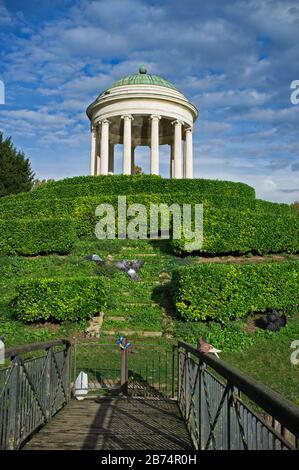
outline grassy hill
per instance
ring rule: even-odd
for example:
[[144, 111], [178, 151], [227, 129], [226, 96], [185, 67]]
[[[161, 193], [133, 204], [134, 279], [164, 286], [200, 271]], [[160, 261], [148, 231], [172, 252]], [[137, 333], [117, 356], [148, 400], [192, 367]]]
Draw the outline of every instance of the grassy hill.
[[[139, 176], [134, 177], [110, 176], [106, 177], [79, 177], [46, 184], [34, 192], [0, 198], [0, 335], [4, 335], [6, 344], [13, 345], [57, 337], [72, 336], [84, 337], [88, 325], [89, 307], [91, 316], [101, 309], [105, 314], [101, 334], [114, 340], [121, 332], [133, 337], [144, 335], [163, 342], [172, 342], [182, 338], [194, 344], [201, 335], [224, 351], [221, 356], [298, 403], [298, 374], [295, 366], [290, 363], [290, 342], [299, 338], [299, 319], [296, 298], [282, 304], [288, 316], [288, 326], [276, 334], [256, 329], [253, 323], [254, 316], [249, 304], [245, 304], [248, 314], [238, 318], [232, 317], [221, 310], [221, 322], [211, 316], [202, 321], [186, 321], [180, 312], [173, 291], [173, 273], [182, 270], [188, 274], [190, 269], [206, 265], [214, 287], [219, 276], [216, 266], [225, 264], [236, 265], [274, 264], [281, 268], [287, 276], [290, 257], [296, 262], [299, 245], [298, 234], [298, 218], [291, 206], [256, 200], [253, 188], [241, 183], [201, 180], [164, 180], [159, 177]], [[96, 220], [94, 213], [95, 207], [102, 202], [110, 202], [117, 208], [117, 195], [126, 195], [129, 202], [150, 203], [203, 203], [208, 216], [205, 232], [209, 241], [202, 252], [186, 253], [171, 240], [97, 240], [93, 233]], [[63, 319], [29, 317], [41, 294], [41, 286], [50, 280], [56, 285], [64, 286], [64, 297], [66, 286], [72, 285], [71, 298], [77, 296], [81, 306], [82, 317], [73, 322], [68, 316], [66, 297], [60, 298], [57, 289], [45, 296], [44, 310], [50, 310], [49, 299], [55, 300], [63, 315]], [[125, 274], [108, 265], [104, 268], [85, 258], [91, 253], [97, 253], [104, 259], [142, 259], [146, 262], [140, 272], [140, 280], [135, 283]], [[84, 292], [75, 286], [86, 283], [88, 279], [95, 279], [88, 287], [93, 294], [100, 281], [105, 284], [105, 299], [94, 295], [93, 300]], [[235, 293], [237, 286], [228, 279], [225, 285]], [[271, 300], [279, 297], [279, 291], [273, 288]], [[252, 279], [246, 286], [249, 291], [257, 283]], [[273, 306], [263, 303], [261, 310]], [[202, 285], [202, 295], [209, 291]], [[290, 292], [294, 292], [294, 284], [290, 285]], [[230, 305], [228, 296], [224, 304]], [[266, 297], [259, 290], [261, 299]], [[38, 307], [41, 314], [43, 307]], [[221, 284], [218, 293], [222, 292]]]

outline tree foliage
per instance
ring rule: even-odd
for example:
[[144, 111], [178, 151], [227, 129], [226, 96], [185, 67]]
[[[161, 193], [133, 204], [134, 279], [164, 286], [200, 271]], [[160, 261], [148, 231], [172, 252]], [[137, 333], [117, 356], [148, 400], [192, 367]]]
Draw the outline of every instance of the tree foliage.
[[0, 131], [0, 196], [4, 196], [9, 194], [30, 191], [33, 183], [34, 175], [29, 160], [25, 157], [24, 153], [17, 150], [13, 144], [10, 137], [5, 139], [4, 140], [3, 135]]
[[299, 202], [297, 201], [295, 201], [292, 205], [296, 211], [299, 217]]
[[133, 174], [136, 175], [143, 175], [144, 173], [142, 167], [138, 166], [139, 165], [134, 165], [133, 170]]

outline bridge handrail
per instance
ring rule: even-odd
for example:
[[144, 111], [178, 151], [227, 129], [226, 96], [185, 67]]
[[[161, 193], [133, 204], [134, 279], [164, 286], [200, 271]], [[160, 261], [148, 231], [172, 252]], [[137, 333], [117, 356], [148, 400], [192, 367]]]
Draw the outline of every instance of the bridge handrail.
[[6, 349], [5, 352], [5, 359], [11, 359], [21, 354], [33, 352], [39, 350], [45, 350], [58, 346], [62, 346], [66, 345], [70, 347], [71, 343], [69, 339], [60, 339], [56, 340], [53, 340], [53, 341], [33, 343], [27, 344], [20, 346]]
[[226, 380], [230, 387], [236, 387], [236, 389], [261, 408], [273, 418], [279, 422], [282, 426], [294, 434], [298, 443], [299, 431], [299, 408], [290, 401], [257, 381], [247, 376], [236, 368], [217, 358], [211, 355], [202, 353], [196, 348], [182, 341], [178, 341], [178, 350], [184, 350], [184, 352], [194, 356], [199, 359], [199, 364], [206, 364], [213, 370]]
[[[6, 349], [5, 356], [7, 362], [0, 370], [0, 414], [2, 422], [0, 428], [0, 449], [19, 449], [33, 433], [48, 422], [70, 399], [70, 374], [71, 342], [66, 338], [52, 341], [32, 344]], [[28, 353], [42, 351], [45, 353], [32, 356]]]
[[206, 364], [210, 366], [223, 377], [234, 385], [250, 399], [262, 408], [274, 418], [278, 420], [281, 424], [295, 434], [299, 432], [299, 408], [290, 401], [257, 381], [247, 376], [236, 368], [217, 358], [211, 355], [203, 355], [199, 350], [184, 342], [179, 342], [177, 346], [185, 349], [192, 354], [203, 360]]

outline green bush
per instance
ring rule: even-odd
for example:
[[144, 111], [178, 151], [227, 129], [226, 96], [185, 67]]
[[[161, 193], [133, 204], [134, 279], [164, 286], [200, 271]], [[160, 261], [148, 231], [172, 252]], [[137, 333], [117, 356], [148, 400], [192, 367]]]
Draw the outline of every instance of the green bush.
[[70, 252], [76, 237], [76, 233], [74, 224], [71, 220], [65, 219], [58, 219], [50, 218], [48, 219], [20, 219], [0, 220], [0, 254], [9, 254], [32, 255], [51, 253], [65, 254]]
[[280, 309], [285, 309], [299, 304], [299, 292], [298, 288], [299, 276], [299, 262], [294, 260], [289, 262], [279, 262], [239, 265], [235, 264], [213, 263], [201, 264], [179, 268], [173, 272], [172, 289], [172, 296], [178, 315], [186, 321], [213, 320], [223, 323], [238, 318], [245, 318], [251, 313], [258, 311], [264, 311], [269, 307]]
[[167, 179], [152, 175], [137, 175], [133, 176], [121, 175], [116, 175], [112, 176], [80, 177], [62, 180], [55, 182], [50, 182], [43, 185], [34, 192], [35, 196], [43, 194], [47, 195], [51, 194], [58, 198], [98, 195], [102, 194], [107, 195], [119, 195], [143, 193], [149, 194], [154, 193], [159, 193], [180, 192], [189, 193], [194, 192], [211, 194], [216, 193], [220, 195], [245, 197], [251, 199], [255, 199], [255, 192], [253, 188], [243, 183], [238, 183], [225, 181], [202, 179]]
[[[204, 208], [203, 221], [203, 246], [197, 251], [201, 253], [210, 254], [241, 254], [251, 252], [263, 255], [269, 253], [278, 253], [282, 252], [295, 253], [299, 251], [299, 218], [287, 210], [285, 214], [279, 204], [277, 209], [273, 206], [270, 210], [263, 210], [260, 205], [255, 209], [248, 209], [238, 210], [234, 209]], [[188, 250], [185, 245], [186, 240], [182, 237], [181, 239], [172, 241], [172, 245], [175, 253], [180, 255], [193, 252], [192, 248]]]
[[100, 277], [87, 277], [83, 278], [50, 278], [34, 279], [22, 282], [17, 286], [17, 294], [11, 305], [13, 314], [20, 320], [27, 322], [48, 321], [77, 321], [90, 318], [102, 309], [106, 301], [106, 287], [105, 280]]
[[[254, 199], [254, 190], [248, 186], [241, 183], [207, 180], [184, 180], [164, 179], [158, 176], [141, 175], [137, 176], [116, 175], [116, 176], [82, 177], [71, 178], [60, 181], [46, 183], [32, 193], [0, 198], [0, 219], [23, 218], [71, 218], [75, 224], [77, 236], [94, 235], [95, 227], [98, 219], [95, 215], [95, 208], [102, 203], [110, 203], [114, 208], [117, 217], [118, 195], [126, 195], [127, 205], [137, 203], [145, 205], [148, 211], [151, 204], [204, 204], [204, 244], [200, 252], [208, 254], [221, 254], [254, 252], [260, 254], [286, 252], [292, 253], [298, 251], [299, 241], [298, 233], [299, 221], [295, 214], [294, 208], [285, 204], [279, 204]], [[186, 254], [185, 240], [173, 240], [173, 248], [176, 254]]]
[[198, 340], [201, 337], [212, 344], [217, 348], [224, 352], [239, 352], [246, 351], [249, 347], [253, 345], [255, 340], [262, 332], [260, 331], [254, 335], [245, 331], [244, 325], [237, 321], [227, 323], [225, 326], [215, 322], [185, 322], [176, 320], [175, 323], [176, 336], [177, 338], [195, 346], [197, 346]]
[[[15, 199], [17, 198], [8, 199], [0, 204], [0, 219], [16, 218], [21, 216], [26, 218], [33, 217], [39, 217], [43, 218], [52, 217], [71, 217], [74, 221], [76, 225], [78, 235], [94, 234], [95, 225], [97, 220], [95, 216], [95, 210], [97, 206], [103, 203], [107, 203], [112, 204], [115, 209], [117, 215], [118, 201], [118, 195], [112, 195], [84, 196], [73, 198], [66, 198], [46, 197], [44, 193], [40, 198], [31, 198], [31, 194], [26, 198]], [[203, 204], [205, 208], [211, 208], [216, 205], [225, 208], [229, 207], [240, 208], [255, 207], [255, 200], [248, 199], [244, 197], [234, 197], [224, 196], [220, 198], [217, 194], [199, 193], [168, 192], [164, 193], [147, 193], [129, 194], [126, 195], [127, 205], [135, 203], [144, 204], [148, 210], [151, 204], [158, 204], [162, 203], [170, 205], [174, 203], [179, 204]]]
[[[38, 217], [42, 218], [55, 217], [68, 217], [72, 216], [80, 222], [80, 213], [83, 209], [85, 219], [87, 218], [94, 219], [94, 211], [98, 204], [105, 203], [111, 203], [117, 209], [118, 196], [100, 194], [96, 196], [81, 196], [73, 198], [59, 198], [51, 195], [50, 197], [43, 193], [36, 196], [36, 192], [19, 195], [18, 197], [10, 197], [0, 199], [0, 219]], [[128, 203], [143, 203], [148, 206], [151, 203], [165, 203], [170, 204], [174, 203], [183, 204], [203, 204], [205, 209], [210, 207], [244, 210], [249, 209], [284, 215], [292, 215], [296, 214], [294, 207], [286, 204], [271, 203], [267, 201], [250, 199], [242, 196], [237, 196], [233, 197], [225, 195], [220, 197], [217, 193], [208, 193], [197, 191], [188, 193], [184, 192], [175, 192], [171, 191], [162, 193], [130, 193], [126, 194]]]

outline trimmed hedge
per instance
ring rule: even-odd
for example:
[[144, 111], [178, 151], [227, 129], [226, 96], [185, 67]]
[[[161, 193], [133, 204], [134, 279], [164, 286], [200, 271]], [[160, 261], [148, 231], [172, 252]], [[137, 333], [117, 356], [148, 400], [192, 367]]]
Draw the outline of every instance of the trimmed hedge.
[[82, 177], [61, 180], [56, 182], [50, 182], [38, 188], [33, 194], [40, 195], [38, 194], [52, 195], [60, 198], [99, 195], [119, 195], [143, 193], [149, 194], [158, 193], [183, 192], [187, 194], [193, 192], [223, 195], [244, 197], [251, 199], [255, 199], [255, 190], [251, 187], [243, 183], [238, 183], [226, 181], [202, 179], [171, 179], [161, 178], [160, 176], [146, 175], [129, 176], [125, 175], [108, 176]]
[[213, 263], [201, 264], [179, 268], [173, 271], [172, 286], [172, 296], [176, 309], [177, 314], [186, 321], [214, 320], [222, 323], [238, 318], [244, 318], [256, 311], [264, 311], [269, 307], [283, 310], [299, 304], [299, 262], [294, 260], [289, 262], [279, 262], [239, 265], [235, 264]]
[[0, 220], [0, 254], [7, 254], [32, 255], [53, 253], [65, 254], [69, 253], [76, 238], [76, 232], [74, 222], [68, 219], [60, 219], [51, 218], [47, 219], [20, 219]]
[[106, 302], [106, 294], [107, 290], [105, 280], [100, 277], [87, 277], [83, 278], [51, 278], [33, 279], [19, 284], [17, 288], [17, 294], [11, 305], [13, 314], [19, 319], [26, 322], [49, 321], [76, 321], [84, 319], [89, 319], [102, 309]]
[[[46, 197], [43, 193], [41, 198], [31, 198], [31, 194], [25, 199], [9, 199], [1, 203], [0, 200], [0, 219], [17, 218], [22, 214], [22, 217], [39, 217], [43, 218], [50, 217], [70, 217], [74, 220], [77, 230], [78, 235], [84, 235], [93, 234], [97, 220], [95, 216], [95, 208], [102, 203], [110, 203], [117, 210], [118, 199], [118, 195], [109, 195], [89, 196], [73, 198], [58, 198]], [[204, 204], [204, 210], [213, 208], [214, 207], [229, 210], [233, 209], [244, 210], [248, 208], [254, 210], [265, 211], [269, 214], [285, 216], [295, 214], [294, 209], [286, 204], [279, 204], [273, 203], [241, 197], [234, 197], [224, 196], [220, 197], [216, 194], [202, 194], [197, 192], [185, 193], [165, 192], [167, 193], [135, 194], [127, 194], [127, 204], [138, 203], [144, 204], [148, 209], [151, 203], [157, 204], [162, 203], [170, 205], [173, 203], [184, 204]]]
[[[36, 218], [59, 217], [71, 217], [75, 224], [78, 235], [86, 235], [94, 233], [95, 225], [98, 219], [95, 216], [95, 210], [97, 206], [103, 203], [107, 203], [112, 204], [115, 209], [117, 215], [118, 199], [118, 195], [109, 195], [89, 196], [73, 198], [64, 198], [60, 199], [50, 197], [46, 198], [44, 194], [42, 198], [12, 200], [8, 200], [1, 204], [0, 201], [0, 219], [18, 218], [21, 215], [27, 218], [32, 217]], [[255, 206], [255, 200], [251, 200], [241, 197], [232, 198], [225, 196], [219, 199], [219, 196], [212, 194], [190, 193], [191, 194], [170, 192], [161, 194], [126, 194], [127, 205], [135, 203], [144, 204], [148, 210], [151, 203], [157, 204], [164, 203], [170, 205], [173, 203], [182, 204], [198, 204], [203, 203], [205, 208], [212, 207], [216, 204], [221, 207], [238, 207], [245, 208]]]
[[[298, 235], [299, 221], [295, 214], [294, 208], [286, 204], [280, 204], [254, 199], [254, 189], [241, 183], [209, 180], [185, 180], [163, 179], [158, 176], [143, 175], [133, 176], [116, 175], [118, 176], [79, 177], [48, 183], [31, 193], [1, 198], [0, 203], [0, 219], [21, 218], [71, 218], [75, 224], [77, 236], [94, 235], [95, 227], [98, 220], [95, 215], [95, 208], [102, 203], [111, 203], [116, 210], [117, 216], [118, 194], [126, 194], [128, 205], [135, 203], [144, 204], [148, 210], [151, 204], [197, 204], [204, 203], [204, 244], [200, 252], [208, 254], [220, 254], [256, 252], [260, 254], [284, 252], [297, 252], [299, 248], [299, 239]], [[187, 254], [184, 240], [174, 240], [172, 246], [176, 254]], [[8, 251], [24, 254], [34, 254], [38, 251], [45, 252], [55, 251], [55, 249], [45, 250], [42, 246], [28, 252], [14, 250]]]
[[[80, 211], [80, 207], [86, 206], [90, 206], [90, 216], [93, 217], [95, 208], [102, 203], [110, 203], [117, 207], [118, 195], [81, 196], [76, 198], [66, 198], [48, 197], [44, 194], [40, 194], [38, 198], [34, 192], [20, 198], [14, 197], [0, 199], [0, 219], [39, 217], [43, 218], [54, 217], [65, 217], [76, 216], [76, 212]], [[286, 204], [273, 203], [268, 201], [249, 199], [245, 197], [231, 197], [225, 195], [221, 197], [216, 193], [184, 192], [167, 192], [165, 193], [153, 193], [149, 194], [141, 193], [131, 194], [133, 193], [126, 194], [128, 203], [143, 203], [148, 206], [150, 202], [155, 203], [159, 203], [198, 204], [203, 203], [205, 208], [210, 207], [214, 207], [236, 209], [244, 209], [248, 208], [284, 215], [292, 215], [296, 214], [294, 207]]]
[[[196, 251], [201, 253], [210, 254], [239, 254], [251, 252], [263, 255], [269, 253], [278, 253], [282, 252], [295, 253], [299, 251], [299, 220], [297, 216], [287, 211], [285, 215], [282, 209], [265, 211], [256, 207], [255, 211], [251, 209], [242, 210], [210, 208], [204, 209], [203, 220], [203, 245], [201, 249]], [[183, 237], [178, 240], [172, 240], [172, 246], [175, 253], [180, 255], [193, 252], [185, 249], [185, 240]]]

